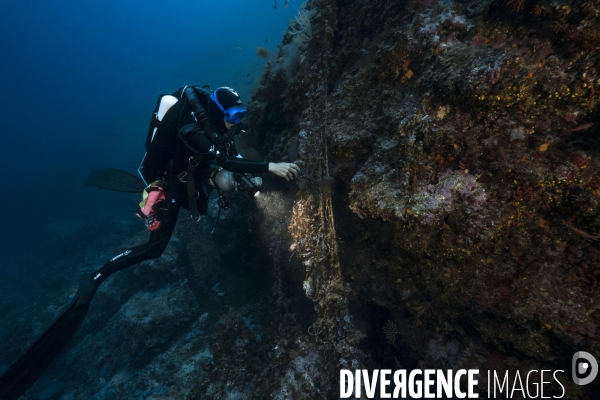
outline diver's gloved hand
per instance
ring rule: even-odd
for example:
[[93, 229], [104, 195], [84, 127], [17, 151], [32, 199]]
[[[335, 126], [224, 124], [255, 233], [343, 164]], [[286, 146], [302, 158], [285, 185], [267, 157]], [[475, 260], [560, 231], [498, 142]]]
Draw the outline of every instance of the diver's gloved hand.
[[300, 168], [296, 164], [290, 163], [281, 162], [279, 163], [269, 163], [269, 172], [270, 172], [276, 175], [284, 178], [289, 181], [295, 179], [298, 175]]
[[262, 186], [262, 178], [260, 177], [254, 177], [250, 178], [250, 180], [254, 185], [258, 187]]

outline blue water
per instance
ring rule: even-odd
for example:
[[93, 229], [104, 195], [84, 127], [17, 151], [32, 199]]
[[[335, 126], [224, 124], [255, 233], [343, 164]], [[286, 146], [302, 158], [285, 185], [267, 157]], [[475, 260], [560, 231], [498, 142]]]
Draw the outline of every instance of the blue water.
[[100, 2], [84, 2], [77, 0], [7, 0], [0, 14], [0, 122], [0, 169], [3, 178], [0, 206], [3, 211], [0, 250], [5, 257], [16, 257], [34, 245], [47, 224], [67, 219], [86, 219], [95, 214], [134, 204], [126, 195], [81, 186], [91, 168], [113, 167], [135, 172], [144, 152], [143, 146], [150, 116], [159, 94], [169, 93], [186, 84], [204, 84], [235, 87], [245, 101], [249, 100], [250, 89], [260, 75], [266, 61], [255, 55], [256, 46], [267, 47], [273, 55], [288, 24], [300, 6], [300, 0], [292, 0], [287, 10], [281, 0], [275, 10], [273, 0], [231, 1], [180, 0], [172, 1], [108, 0]]

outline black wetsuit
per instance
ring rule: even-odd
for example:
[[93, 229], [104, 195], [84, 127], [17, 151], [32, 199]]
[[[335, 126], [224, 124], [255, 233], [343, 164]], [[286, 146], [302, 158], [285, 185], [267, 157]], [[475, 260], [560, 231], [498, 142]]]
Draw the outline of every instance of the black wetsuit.
[[[236, 157], [238, 154], [232, 141], [227, 139], [224, 144], [216, 144], [223, 141], [223, 135], [233, 136], [231, 129], [228, 133], [222, 121], [212, 121], [214, 130], [211, 137], [195, 119], [189, 110], [180, 118], [179, 141], [179, 156], [167, 172], [163, 180], [165, 191], [166, 200], [157, 211], [157, 219], [162, 222], [158, 229], [150, 233], [149, 241], [145, 244], [128, 249], [113, 258], [91, 275], [92, 283], [97, 287], [107, 278], [114, 273], [143, 261], [160, 257], [164, 251], [172, 235], [178, 218], [179, 208], [183, 207], [189, 209], [186, 185], [179, 177], [180, 173], [185, 170], [186, 160], [193, 155], [198, 162], [194, 176], [198, 193], [197, 208], [203, 215], [206, 211], [207, 194], [203, 185], [206, 181], [212, 164], [230, 171], [242, 173], [257, 173], [268, 172], [268, 161], [254, 161]], [[202, 106], [208, 109], [208, 97], [197, 96]]]
[[[237, 173], [246, 172], [268, 172], [268, 162], [253, 161], [236, 158], [237, 152], [232, 141], [233, 132], [227, 132], [223, 119], [223, 115], [209, 99], [210, 93], [194, 86], [191, 94], [185, 86], [173, 94], [178, 100], [169, 110], [158, 124], [154, 119], [149, 131], [154, 139], [154, 124], [167, 135], [159, 135], [163, 140], [153, 148], [144, 172], [144, 178], [149, 182], [159, 179], [163, 182], [166, 200], [158, 205], [155, 216], [161, 223], [158, 229], [151, 232], [147, 243], [128, 249], [117, 255], [89, 276], [84, 274], [80, 279], [78, 290], [71, 303], [55, 320], [49, 328], [38, 337], [27, 351], [5, 371], [0, 376], [0, 398], [5, 399], [16, 399], [29, 389], [65, 347], [83, 321], [93, 297], [102, 282], [116, 272], [146, 260], [157, 258], [163, 253], [174, 231], [180, 207], [188, 208], [193, 214], [203, 214], [206, 210], [208, 189], [206, 185], [211, 164]], [[150, 152], [147, 140], [146, 151]], [[189, 197], [188, 190], [192, 193]]]

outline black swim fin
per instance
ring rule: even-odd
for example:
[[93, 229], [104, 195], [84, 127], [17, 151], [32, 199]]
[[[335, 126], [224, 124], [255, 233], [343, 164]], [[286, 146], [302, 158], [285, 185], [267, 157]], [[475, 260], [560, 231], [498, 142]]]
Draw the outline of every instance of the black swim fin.
[[87, 179], [83, 183], [84, 186], [91, 186], [103, 189], [122, 192], [141, 193], [146, 187], [146, 185], [142, 179], [127, 172], [111, 168], [103, 168], [101, 169], [96, 169], [91, 171]]
[[91, 282], [89, 274], [81, 276], [78, 290], [71, 304], [52, 324], [45, 332], [41, 334], [23, 355], [0, 376], [0, 400], [16, 400], [28, 390], [58, 356], [78, 330], [86, 315], [91, 301], [97, 290], [96, 286]]

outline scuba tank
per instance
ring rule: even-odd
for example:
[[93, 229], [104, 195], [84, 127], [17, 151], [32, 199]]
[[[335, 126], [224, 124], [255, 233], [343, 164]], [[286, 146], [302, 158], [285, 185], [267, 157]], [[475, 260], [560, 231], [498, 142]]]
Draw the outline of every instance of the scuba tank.
[[[169, 109], [176, 103], [177, 103], [178, 99], [173, 96], [169, 95], [165, 95], [160, 98], [160, 102], [158, 107], [158, 111], [154, 114], [159, 123], [160, 122]], [[153, 140], [158, 127], [156, 126], [153, 131], [151, 141]]]
[[138, 172], [146, 184], [161, 179], [176, 151], [178, 122], [178, 118], [182, 108], [181, 102], [175, 96], [164, 94], [159, 96], [158, 100], [151, 119], [145, 144], [146, 152], [138, 168]]

